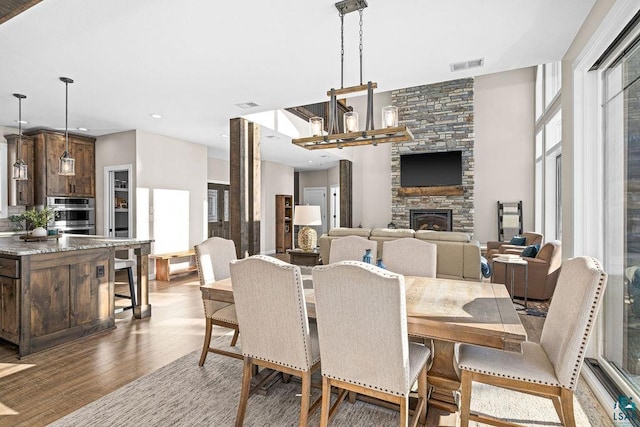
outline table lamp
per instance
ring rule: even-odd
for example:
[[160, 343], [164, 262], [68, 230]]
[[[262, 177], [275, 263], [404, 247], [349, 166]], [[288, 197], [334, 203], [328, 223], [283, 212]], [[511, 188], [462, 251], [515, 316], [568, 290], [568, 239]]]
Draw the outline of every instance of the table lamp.
[[305, 251], [311, 251], [317, 246], [317, 232], [309, 226], [322, 224], [321, 219], [321, 213], [320, 206], [314, 205], [296, 205], [294, 213], [294, 225], [304, 226], [298, 231], [298, 246]]

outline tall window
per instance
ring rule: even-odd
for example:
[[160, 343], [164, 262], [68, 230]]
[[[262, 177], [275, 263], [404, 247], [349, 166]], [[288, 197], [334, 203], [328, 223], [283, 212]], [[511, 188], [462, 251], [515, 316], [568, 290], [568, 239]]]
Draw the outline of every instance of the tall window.
[[538, 66], [536, 72], [536, 102], [535, 179], [535, 230], [544, 234], [546, 240], [561, 239], [561, 162], [562, 124], [560, 103], [561, 83], [561, 66], [559, 61]]
[[630, 387], [630, 395], [640, 399], [640, 34], [634, 46], [612, 61], [602, 74], [604, 93], [604, 102], [602, 106], [602, 115], [604, 123], [604, 166], [605, 182], [604, 219], [605, 269], [609, 274], [604, 309], [604, 338], [600, 362], [609, 375], [624, 388]]

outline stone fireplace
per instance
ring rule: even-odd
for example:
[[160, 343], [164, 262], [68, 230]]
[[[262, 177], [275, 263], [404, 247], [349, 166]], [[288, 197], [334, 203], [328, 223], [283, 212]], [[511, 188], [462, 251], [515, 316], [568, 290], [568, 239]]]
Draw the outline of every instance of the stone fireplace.
[[452, 231], [452, 211], [449, 209], [410, 209], [410, 227], [414, 230]]
[[[392, 209], [392, 221], [398, 228], [429, 229], [443, 229], [473, 234], [474, 228], [474, 114], [473, 108], [474, 94], [474, 79], [468, 78], [432, 84], [400, 89], [391, 92], [391, 101], [399, 110], [399, 124], [408, 126], [414, 135], [414, 140], [400, 143], [393, 143], [391, 150]], [[400, 155], [408, 154], [443, 151], [460, 151], [462, 164], [462, 184], [458, 186], [402, 187], [400, 173]], [[417, 226], [413, 213], [419, 219]], [[426, 211], [429, 215], [423, 216]]]

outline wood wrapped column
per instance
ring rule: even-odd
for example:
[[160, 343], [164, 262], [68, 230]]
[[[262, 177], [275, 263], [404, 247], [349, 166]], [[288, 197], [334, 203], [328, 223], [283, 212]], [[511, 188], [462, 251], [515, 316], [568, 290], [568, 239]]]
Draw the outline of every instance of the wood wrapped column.
[[340, 160], [339, 165], [340, 202], [340, 227], [352, 227], [352, 162], [348, 160]]
[[237, 254], [239, 258], [260, 253], [260, 206], [261, 202], [260, 177], [260, 137], [258, 125], [241, 118], [230, 119], [230, 237], [235, 243]]

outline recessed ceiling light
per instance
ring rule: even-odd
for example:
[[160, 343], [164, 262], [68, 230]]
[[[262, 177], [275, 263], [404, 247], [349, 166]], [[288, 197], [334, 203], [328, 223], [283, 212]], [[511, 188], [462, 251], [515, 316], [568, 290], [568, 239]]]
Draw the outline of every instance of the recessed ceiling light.
[[308, 163], [313, 163], [313, 160], [309, 160]]
[[220, 134], [220, 136], [224, 138], [228, 138], [230, 136], [227, 134]]
[[246, 109], [256, 107], [260, 105], [252, 101], [249, 102], [234, 104], [237, 106], [243, 109]]
[[329, 156], [325, 154], [324, 154], [319, 157], [323, 158], [328, 158]]
[[151, 117], [155, 119], [161, 119], [163, 116], [159, 114], [155, 113], [151, 113], [153, 114], [150, 114], [150, 118]]
[[484, 66], [484, 58], [480, 58], [480, 59], [471, 60], [457, 63], [450, 64], [451, 71], [460, 71], [472, 68]]
[[15, 120], [16, 123], [21, 124], [28, 124], [29, 122], [25, 120]]
[[78, 127], [77, 129], [78, 131], [82, 131], [84, 132], [88, 131], [88, 129], [83, 127]]
[[269, 139], [273, 140], [280, 139], [277, 136], [273, 135], [266, 135], [265, 137]]

